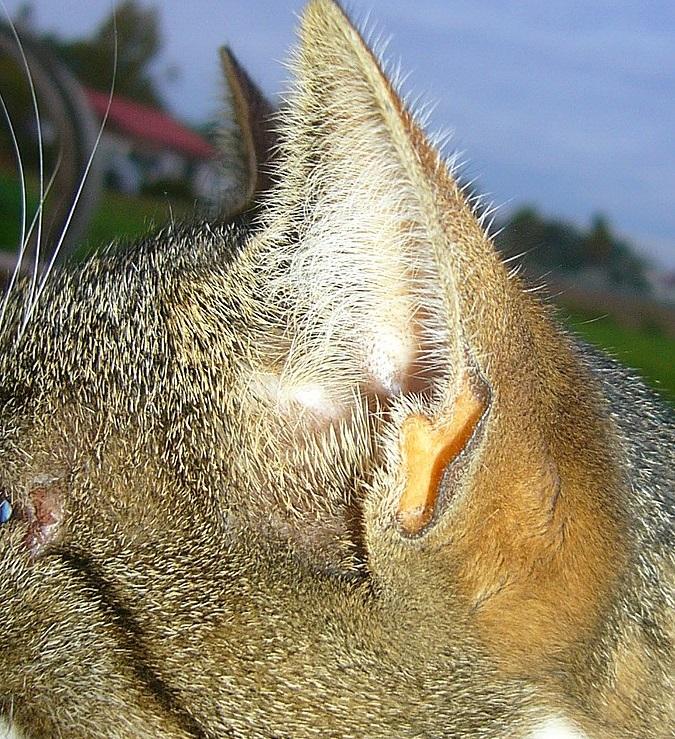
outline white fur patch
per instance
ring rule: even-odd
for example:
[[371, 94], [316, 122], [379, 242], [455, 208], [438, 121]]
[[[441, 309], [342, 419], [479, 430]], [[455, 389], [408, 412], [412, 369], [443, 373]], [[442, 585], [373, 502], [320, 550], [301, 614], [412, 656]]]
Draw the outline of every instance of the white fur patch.
[[379, 325], [373, 334], [372, 348], [370, 356], [369, 368], [378, 384], [388, 395], [395, 396], [400, 393], [402, 380], [409, 371], [409, 367], [413, 358], [410, 335], [395, 326]]
[[587, 735], [567, 720], [557, 717], [552, 717], [546, 719], [531, 732], [526, 735], [525, 739], [589, 739]]
[[278, 375], [270, 373], [256, 373], [252, 379], [252, 389], [258, 395], [272, 401], [281, 413], [292, 413], [295, 408], [299, 407], [314, 414], [318, 417], [326, 419], [337, 418], [341, 415], [341, 409], [329, 396], [325, 387], [317, 382], [308, 382], [294, 385], [286, 382]]
[[0, 739], [24, 739], [23, 735], [15, 728], [9, 724], [6, 719], [0, 716]]
[[334, 411], [332, 406], [329, 401], [324, 387], [318, 383], [308, 383], [303, 385], [293, 388], [289, 394], [290, 398], [304, 407], [320, 415], [327, 416], [333, 415]]

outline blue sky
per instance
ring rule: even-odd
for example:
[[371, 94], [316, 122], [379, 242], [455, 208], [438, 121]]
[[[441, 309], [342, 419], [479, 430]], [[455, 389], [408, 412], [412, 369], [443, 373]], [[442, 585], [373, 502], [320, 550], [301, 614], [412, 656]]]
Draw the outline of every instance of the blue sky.
[[[450, 147], [460, 150], [469, 175], [476, 178], [480, 189], [508, 209], [523, 203], [534, 203], [547, 213], [585, 224], [597, 210], [606, 214], [617, 229], [663, 265], [675, 270], [675, 4], [670, 0], [627, 2], [623, 0], [521, 0], [352, 0], [346, 6], [357, 20], [370, 16], [369, 29], [390, 39], [386, 55], [410, 74], [405, 89], [436, 105], [429, 128], [453, 131]], [[165, 45], [159, 69], [174, 65], [181, 71], [177, 80], [163, 84], [166, 97], [175, 112], [188, 121], [198, 122], [215, 115], [219, 106], [220, 85], [217, 48], [226, 42], [269, 94], [282, 90], [287, 73], [281, 63], [292, 40], [302, 0], [158, 0], [154, 4], [162, 10]], [[111, 9], [111, 0], [33, 0], [36, 27], [72, 37], [90, 32]], [[3, 0], [12, 14], [22, 0]]]

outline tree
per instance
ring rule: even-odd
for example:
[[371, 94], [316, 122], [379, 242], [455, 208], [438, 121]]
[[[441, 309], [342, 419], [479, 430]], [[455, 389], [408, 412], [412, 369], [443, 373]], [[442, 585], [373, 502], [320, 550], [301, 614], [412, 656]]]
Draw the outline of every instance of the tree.
[[116, 43], [117, 47], [117, 66], [115, 80], [115, 92], [140, 102], [163, 108], [162, 99], [150, 70], [151, 64], [161, 49], [162, 44], [159, 13], [156, 7], [146, 8], [140, 6], [137, 0], [124, 0], [103, 22], [91, 38], [67, 42], [52, 38], [51, 43], [82, 83], [98, 90], [109, 91], [112, 83]]
[[578, 270], [582, 262], [581, 236], [575, 227], [562, 221], [544, 218], [532, 207], [523, 207], [514, 213], [504, 225], [496, 243], [507, 257], [518, 257], [518, 261], [537, 273], [551, 271], [566, 272]]
[[584, 239], [584, 247], [588, 265], [600, 269], [605, 272], [610, 283], [625, 289], [649, 292], [649, 283], [647, 279], [644, 262], [636, 253], [632, 245], [620, 239], [612, 230], [607, 219], [601, 215], [596, 215], [593, 219], [589, 230]]
[[592, 220], [591, 227], [584, 240], [584, 244], [586, 255], [586, 259], [589, 265], [602, 268], [606, 268], [611, 262], [615, 247], [614, 238], [611, 232], [607, 219], [601, 214], [596, 214]]
[[560, 220], [542, 217], [533, 207], [523, 207], [515, 212], [504, 224], [496, 242], [499, 249], [508, 257], [520, 255], [517, 260], [533, 275], [548, 273], [580, 273], [600, 275], [609, 285], [632, 291], [649, 292], [644, 261], [637, 255], [633, 246], [619, 238], [612, 230], [607, 219], [601, 215], [594, 216], [589, 229], [585, 232], [573, 224]]

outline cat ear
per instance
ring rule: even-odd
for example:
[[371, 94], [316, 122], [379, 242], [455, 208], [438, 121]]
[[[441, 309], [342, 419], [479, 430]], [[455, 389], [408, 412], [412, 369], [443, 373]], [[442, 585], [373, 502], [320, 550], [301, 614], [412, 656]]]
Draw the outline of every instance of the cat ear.
[[[261, 345], [284, 362], [267, 384], [283, 398], [299, 398], [326, 416], [339, 415], [357, 390], [384, 398], [417, 393], [439, 396], [457, 394], [467, 366], [457, 287], [461, 261], [472, 256], [456, 250], [454, 218], [464, 219], [463, 236], [479, 240], [479, 248], [496, 261], [459, 190], [436, 151], [430, 146], [354, 27], [335, 3], [320, 0], [309, 3], [302, 20], [300, 44], [294, 59], [295, 85], [281, 119], [277, 185], [266, 200], [262, 230], [246, 250], [251, 273], [244, 276], [258, 300], [268, 301], [267, 314], [274, 314], [274, 306], [287, 305], [286, 324], [260, 338]], [[280, 339], [273, 349], [270, 345], [271, 335]]]
[[229, 47], [223, 47], [220, 53], [225, 85], [226, 120], [220, 130], [220, 145], [221, 159], [229, 182], [222, 198], [221, 209], [224, 216], [229, 217], [249, 208], [260, 194], [270, 188], [270, 167], [276, 144], [276, 137], [272, 123], [274, 108], [243, 68]]
[[252, 388], [273, 401], [282, 412], [304, 411], [326, 421], [349, 417], [356, 397], [373, 399], [393, 422], [403, 483], [391, 512], [401, 533], [414, 538], [439, 521], [442, 484], [454, 459], [474, 456], [488, 416], [498, 398], [512, 399], [514, 365], [535, 348], [527, 341], [532, 311], [526, 297], [509, 275], [448, 169], [388, 81], [370, 50], [337, 4], [328, 0], [311, 0], [302, 19], [300, 44], [294, 60], [295, 86], [281, 120], [277, 183], [266, 199], [261, 223], [234, 272], [238, 284], [245, 285], [260, 321], [253, 321]]
[[271, 191], [261, 223], [234, 275], [251, 290], [253, 389], [274, 398], [281, 413], [303, 410], [320, 419], [348, 418], [355, 396], [376, 399], [378, 462], [370, 465], [369, 491], [363, 506], [363, 529], [370, 573], [428, 599], [460, 596], [484, 627], [484, 637], [526, 658], [523, 643], [535, 657], [588, 631], [620, 558], [620, 513], [611, 492], [617, 476], [608, 454], [600, 395], [568, 339], [556, 329], [546, 310], [505, 268], [450, 173], [383, 74], [374, 57], [336, 2], [311, 0], [303, 17], [300, 46], [294, 64], [297, 82], [282, 124], [277, 186]]
[[354, 27], [335, 3], [317, 0], [309, 4], [302, 21], [300, 45], [294, 60], [295, 88], [282, 118], [277, 184], [266, 200], [262, 229], [244, 252], [248, 273], [237, 275], [238, 282], [249, 286], [257, 301], [265, 303], [258, 314], [279, 319], [279, 326], [265, 321], [251, 343], [260, 354], [251, 386], [284, 412], [305, 411], [322, 421], [343, 419], [352, 412], [356, 396], [375, 398], [379, 408], [393, 415], [403, 444], [407, 481], [395, 507], [394, 517], [402, 534], [415, 537], [437, 520], [441, 480], [447, 468], [467, 447], [487, 413], [491, 395], [480, 344], [476, 340], [476, 297], [489, 283], [477, 281], [489, 273], [494, 284], [508, 277], [450, 173], [394, 90]]

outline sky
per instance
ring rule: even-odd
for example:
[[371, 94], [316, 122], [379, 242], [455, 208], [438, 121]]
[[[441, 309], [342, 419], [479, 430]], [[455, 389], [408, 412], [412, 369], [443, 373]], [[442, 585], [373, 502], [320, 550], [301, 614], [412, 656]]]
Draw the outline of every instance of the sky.
[[[505, 212], [524, 204], [535, 204], [543, 213], [586, 225], [597, 211], [606, 215], [617, 230], [657, 264], [675, 270], [675, 3], [671, 0], [547, 0], [351, 0], [345, 5], [356, 22], [366, 22], [369, 37], [389, 39], [385, 57], [409, 74], [404, 90], [434, 106], [428, 129], [452, 132], [448, 151], [459, 150], [468, 178]], [[161, 9], [164, 46], [157, 67], [164, 95], [174, 113], [193, 124], [216, 116], [220, 103], [221, 85], [217, 49], [228, 43], [252, 76], [271, 97], [283, 90], [289, 74], [283, 64], [304, 2], [295, 0], [141, 0]], [[32, 0], [36, 28], [69, 38], [90, 34], [113, 7], [112, 0]], [[25, 0], [2, 0], [11, 16]], [[175, 80], [164, 72], [172, 66], [180, 72]]]

